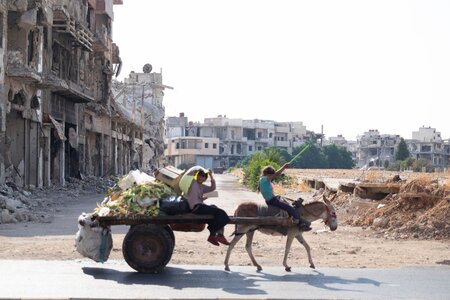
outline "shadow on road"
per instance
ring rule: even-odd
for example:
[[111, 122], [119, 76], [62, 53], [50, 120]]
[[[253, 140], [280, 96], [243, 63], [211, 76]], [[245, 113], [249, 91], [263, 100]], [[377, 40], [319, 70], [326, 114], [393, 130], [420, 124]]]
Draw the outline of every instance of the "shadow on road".
[[245, 274], [235, 273], [228, 273], [223, 271], [213, 270], [191, 270], [173, 267], [166, 267], [160, 274], [147, 274], [135, 272], [120, 271], [113, 269], [89, 267], [83, 267], [83, 272], [87, 275], [93, 276], [95, 279], [112, 280], [120, 284], [133, 285], [156, 285], [173, 288], [173, 289], [182, 290], [186, 288], [197, 288], [220, 289], [229, 293], [244, 295], [262, 295], [267, 293], [258, 288], [255, 282], [259, 280], [249, 277]]
[[180, 290], [187, 288], [195, 288], [220, 289], [226, 292], [239, 295], [263, 295], [267, 293], [259, 287], [261, 282], [277, 282], [282, 283], [291, 282], [310, 285], [322, 289], [333, 291], [355, 291], [347, 288], [339, 289], [335, 285], [349, 286], [349, 284], [355, 284], [380, 286], [381, 282], [365, 278], [347, 279], [337, 276], [329, 276], [316, 271], [312, 274], [290, 273], [283, 275], [277, 275], [261, 272], [256, 273], [234, 272], [228, 272], [220, 270], [192, 270], [170, 266], [164, 269], [162, 273], [156, 274], [147, 274], [104, 268], [86, 267], [82, 268], [84, 273], [98, 279], [115, 281], [120, 284], [133, 285], [157, 285]]

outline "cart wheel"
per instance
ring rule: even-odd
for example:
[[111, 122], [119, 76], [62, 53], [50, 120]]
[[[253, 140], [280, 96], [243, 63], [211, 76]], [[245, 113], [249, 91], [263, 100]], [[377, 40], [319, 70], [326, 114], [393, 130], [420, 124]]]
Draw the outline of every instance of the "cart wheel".
[[164, 226], [164, 230], [165, 228], [169, 233], [173, 242], [173, 248], [175, 245], [175, 236], [173, 231], [171, 227], [169, 226]]
[[130, 228], [123, 241], [122, 250], [124, 258], [128, 265], [139, 272], [146, 273], [157, 273], [161, 272], [170, 260], [174, 249], [174, 238], [166, 228], [152, 224], [141, 224]]

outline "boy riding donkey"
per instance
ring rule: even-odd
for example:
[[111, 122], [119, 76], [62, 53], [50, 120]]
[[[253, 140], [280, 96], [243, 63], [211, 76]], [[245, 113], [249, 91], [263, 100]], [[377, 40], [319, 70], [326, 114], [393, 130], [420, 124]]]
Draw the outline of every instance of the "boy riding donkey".
[[271, 205], [279, 208], [287, 212], [289, 216], [295, 219], [294, 221], [297, 225], [300, 230], [305, 231], [309, 231], [312, 229], [309, 222], [301, 218], [299, 211], [286, 202], [282, 201], [280, 195], [274, 195], [272, 181], [284, 171], [288, 166], [289, 168], [290, 163], [286, 163], [276, 171], [272, 166], [268, 166], [263, 169], [262, 174], [259, 181], [258, 189], [261, 193], [265, 200], [267, 205]]

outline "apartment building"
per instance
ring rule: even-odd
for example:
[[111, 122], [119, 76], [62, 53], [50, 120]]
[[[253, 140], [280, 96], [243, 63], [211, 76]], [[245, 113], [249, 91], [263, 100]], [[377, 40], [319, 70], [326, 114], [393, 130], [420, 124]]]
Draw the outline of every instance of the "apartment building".
[[205, 118], [203, 124], [196, 124], [197, 131], [190, 131], [194, 133], [196, 132], [198, 136], [205, 137], [215, 138], [219, 139], [219, 147], [220, 161], [219, 165], [214, 167], [220, 167], [227, 168], [231, 165], [235, 165], [240, 160], [247, 155], [246, 150], [246, 139], [243, 135], [243, 119], [231, 119], [220, 115], [215, 118]]
[[[112, 90], [112, 78], [120, 73], [122, 61], [119, 54], [119, 48], [112, 40], [113, 7], [123, 4], [122, 0], [33, 0], [11, 1], [0, 0], [0, 94], [0, 183], [11, 182], [19, 186], [49, 186], [53, 184], [64, 184], [68, 177], [80, 178], [84, 175], [104, 176], [126, 174], [132, 167], [142, 167], [146, 161], [143, 156], [145, 140], [148, 133], [148, 143], [155, 156], [162, 156], [163, 147], [164, 110], [162, 106], [162, 90], [167, 87], [162, 85], [161, 73], [153, 73], [141, 76], [150, 78], [148, 88], [144, 87], [144, 97], [139, 93], [139, 99], [147, 100], [158, 109], [141, 110], [141, 116], [130, 117], [116, 104]], [[132, 79], [140, 84], [135, 75]], [[152, 94], [151, 99], [147, 99], [147, 94]]]
[[428, 127], [419, 127], [419, 130], [412, 133], [412, 139], [407, 141], [408, 148], [410, 152], [411, 157], [418, 159], [423, 159], [429, 161], [434, 168], [445, 168], [449, 166], [450, 149], [449, 145], [449, 141], [444, 141], [441, 136], [441, 133], [434, 128]]
[[362, 135], [357, 137], [357, 167], [367, 167], [374, 166], [383, 167], [386, 160], [390, 163], [395, 162], [395, 156], [398, 145], [401, 139], [402, 138], [398, 135], [380, 134], [377, 129], [372, 129]]
[[188, 124], [188, 119], [189, 118], [185, 117], [184, 113], [180, 113], [178, 117], [167, 117], [166, 120], [165, 133], [164, 135], [166, 138], [179, 137], [187, 136], [186, 131], [188, 129], [188, 125], [190, 126], [194, 125], [192, 123]]
[[219, 146], [220, 142], [219, 138], [188, 136], [182, 136], [178, 137], [166, 138], [166, 143], [165, 156], [167, 157], [170, 164], [185, 169], [190, 166], [196, 165], [200, 165], [206, 168], [212, 169], [222, 167], [222, 162], [219, 153]]
[[[215, 155], [210, 161], [206, 162], [214, 168], [221, 168], [226, 169], [235, 164], [247, 156], [257, 151], [260, 151], [266, 148], [275, 146], [286, 149], [290, 153], [294, 147], [302, 144], [305, 140], [310, 138], [309, 134], [304, 125], [300, 122], [278, 122], [267, 120], [253, 120], [233, 119], [220, 115], [214, 118], [205, 118], [203, 123], [193, 123], [188, 121], [183, 113], [178, 117], [171, 117], [167, 118], [166, 127], [166, 149], [173, 145], [173, 139], [179, 142], [177, 138], [186, 137], [197, 137], [197, 146], [191, 150], [193, 156], [199, 156], [200, 145], [206, 143], [201, 139], [212, 138], [216, 139], [218, 146], [218, 152], [210, 155]], [[175, 156], [180, 155], [175, 152], [166, 151], [173, 161], [181, 161], [186, 162], [185, 158], [178, 160]], [[185, 150], [184, 155], [187, 155]]]
[[[163, 103], [164, 90], [173, 88], [163, 84], [162, 76], [162, 72], [152, 72], [152, 66], [146, 63], [143, 67], [143, 72], [131, 72], [124, 82], [113, 81], [112, 92], [113, 95], [112, 100], [115, 110], [119, 117], [114, 119], [113, 124], [114, 128], [118, 128], [117, 124], [126, 121], [130, 124], [130, 128], [134, 133], [134, 141], [128, 141], [130, 147], [130, 151], [124, 151], [124, 146], [119, 144], [113, 143], [118, 158], [125, 158], [129, 160], [133, 168], [141, 168], [145, 170], [153, 170], [159, 168], [163, 163], [164, 150], [165, 110]], [[122, 174], [124, 170], [122, 170], [121, 165], [116, 164], [115, 174]], [[112, 133], [115, 138], [119, 135], [116, 131]]]
[[335, 137], [329, 137], [325, 144], [328, 145], [333, 145], [345, 147], [348, 143], [348, 142], [343, 135], [339, 135]]
[[243, 120], [242, 124], [243, 138], [246, 143], [244, 154], [246, 156], [250, 155], [255, 152], [260, 151], [267, 147], [271, 147], [274, 146], [275, 130], [275, 121], [253, 119], [255, 120]]

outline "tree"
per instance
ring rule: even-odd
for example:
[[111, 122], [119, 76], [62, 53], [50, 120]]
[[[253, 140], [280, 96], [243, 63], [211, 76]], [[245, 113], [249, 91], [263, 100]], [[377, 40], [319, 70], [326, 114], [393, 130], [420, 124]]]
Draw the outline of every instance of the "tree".
[[344, 147], [339, 147], [333, 144], [334, 145], [329, 145], [324, 147], [323, 149], [323, 153], [325, 154], [329, 168], [334, 169], [351, 169], [353, 166], [353, 164], [351, 152], [347, 151]]
[[[326, 157], [320, 148], [318, 148], [314, 143], [309, 143], [309, 148], [299, 157], [295, 160], [291, 166], [291, 168], [315, 169], [321, 169], [328, 168], [328, 162]], [[294, 148], [292, 155], [293, 157], [305, 148], [307, 144], [302, 145]]]
[[274, 162], [280, 165], [285, 161], [285, 160], [281, 154], [280, 148], [272, 147], [271, 148], [267, 148], [263, 149], [263, 153], [264, 153], [266, 159], [270, 161]]
[[410, 157], [410, 153], [407, 147], [406, 143], [402, 137], [398, 145], [397, 150], [396, 157], [395, 157], [397, 161], [403, 161], [408, 158]]
[[[244, 184], [249, 187], [256, 192], [258, 185], [260, 176], [264, 167], [268, 166], [272, 166], [276, 170], [285, 162], [281, 154], [279, 149], [275, 148], [267, 148], [262, 151], [256, 152], [251, 155], [250, 158], [243, 167], [244, 177]], [[284, 176], [280, 176], [275, 179], [275, 182], [284, 180]]]

